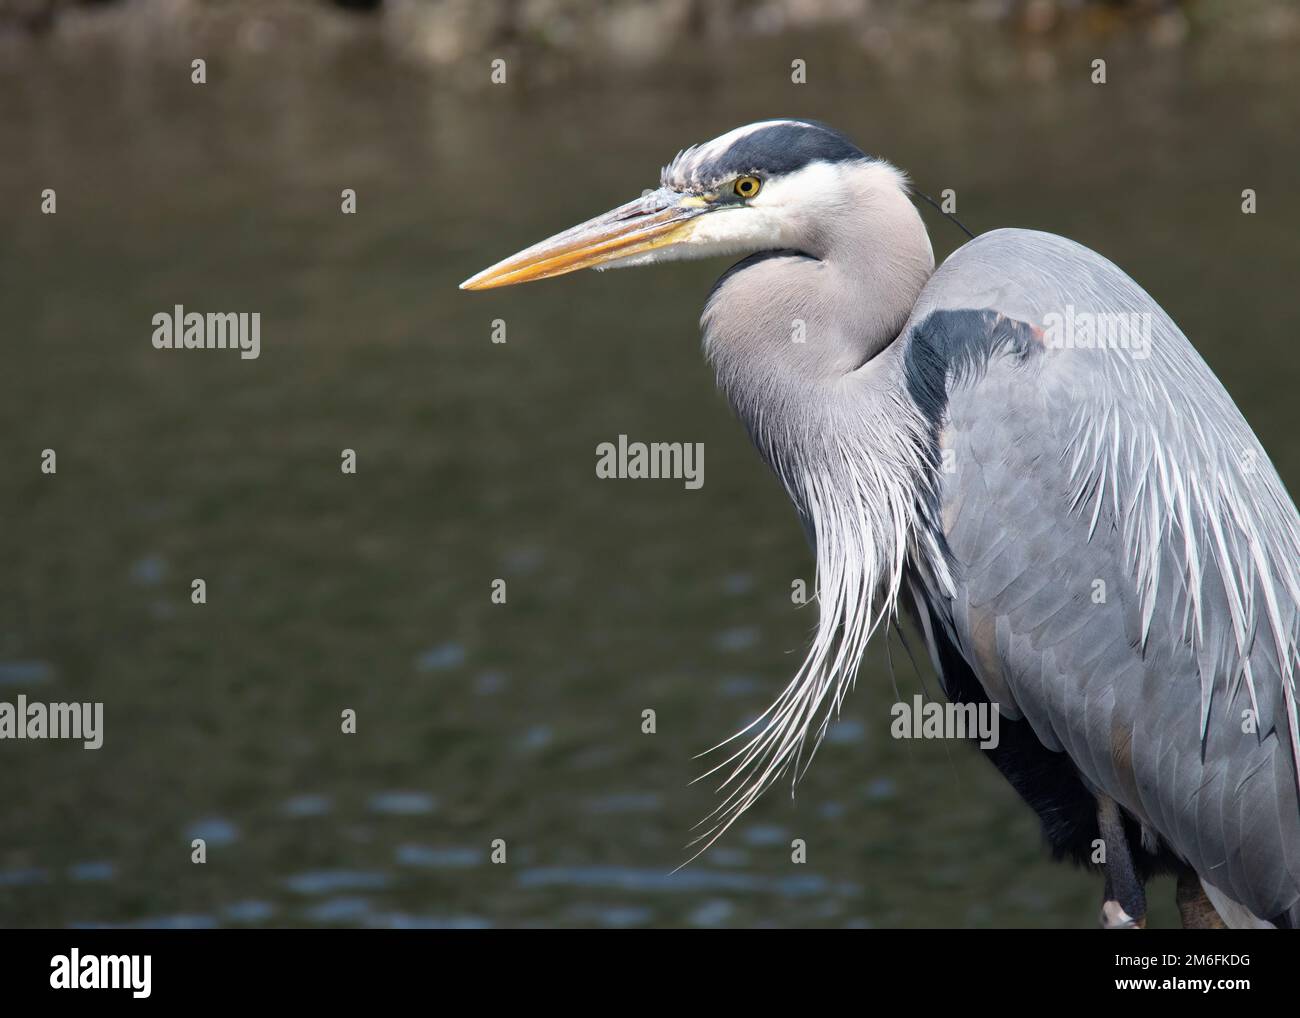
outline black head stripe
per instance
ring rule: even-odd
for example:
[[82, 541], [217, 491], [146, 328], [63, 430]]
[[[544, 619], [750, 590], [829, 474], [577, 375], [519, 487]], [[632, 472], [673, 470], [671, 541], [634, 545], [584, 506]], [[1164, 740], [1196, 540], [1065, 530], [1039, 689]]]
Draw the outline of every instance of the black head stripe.
[[747, 173], [757, 173], [763, 176], [778, 176], [796, 171], [814, 162], [836, 163], [870, 158], [843, 134], [815, 121], [800, 120], [776, 122], [748, 133], [719, 153], [709, 153], [708, 145], [685, 151], [664, 172], [665, 183], [706, 186]]
[[814, 122], [803, 121], [796, 123], [780, 123], [751, 133], [740, 139], [716, 160], [713, 167], [718, 177], [727, 177], [756, 170], [771, 175], [787, 174], [819, 161], [832, 163], [866, 159], [866, 155], [844, 135], [833, 129]]

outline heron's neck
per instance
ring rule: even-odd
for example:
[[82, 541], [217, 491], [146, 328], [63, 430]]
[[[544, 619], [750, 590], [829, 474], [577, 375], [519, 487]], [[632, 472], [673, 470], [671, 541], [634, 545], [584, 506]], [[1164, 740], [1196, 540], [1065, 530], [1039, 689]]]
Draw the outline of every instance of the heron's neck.
[[832, 384], [874, 357], [898, 337], [934, 267], [931, 245], [922, 220], [901, 187], [898, 172], [883, 164], [870, 164], [846, 184], [845, 192], [831, 209], [823, 210], [796, 250], [758, 253], [735, 265], [716, 285], [702, 317], [706, 354], [716, 370], [720, 386], [743, 418], [745, 407], [759, 397], [771, 405]]
[[923, 530], [921, 515], [930, 472], [928, 423], [907, 394], [895, 341], [933, 269], [930, 245], [919, 217], [900, 190], [896, 201], [871, 195], [823, 238], [809, 237], [804, 253], [782, 252], [754, 256], [732, 269], [716, 287], [703, 316], [706, 350], [724, 391], [760, 453], [781, 480], [800, 515], [816, 557], [817, 632], [806, 659], [743, 751], [741, 790], [723, 817], [728, 824], [789, 764], [814, 746], [855, 675], [872, 633], [896, 612], [907, 558]]
[[873, 560], [897, 563], [903, 551], [895, 536], [911, 529], [912, 500], [924, 488], [926, 424], [906, 393], [901, 361], [892, 348], [933, 270], [933, 254], [921, 219], [900, 188], [870, 193], [849, 208], [836, 228], [807, 239], [806, 253], [787, 251], [754, 255], [732, 268], [715, 287], [702, 318], [705, 349], [721, 388], [761, 454], [782, 481], [819, 548], [830, 547], [824, 532], [834, 522], [818, 518], [816, 486], [842, 476], [844, 461], [854, 462], [861, 474], [883, 477], [873, 496], [854, 491], [828, 496], [842, 505], [867, 504], [875, 536], [865, 540], [891, 553]]

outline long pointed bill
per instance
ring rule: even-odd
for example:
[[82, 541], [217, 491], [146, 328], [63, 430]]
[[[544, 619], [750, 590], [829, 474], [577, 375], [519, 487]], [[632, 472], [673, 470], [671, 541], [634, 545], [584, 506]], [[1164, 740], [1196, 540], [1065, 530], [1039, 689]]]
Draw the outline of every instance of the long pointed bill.
[[660, 189], [530, 247], [488, 268], [460, 284], [460, 289], [481, 290], [543, 279], [606, 264], [678, 243], [689, 237], [691, 220], [712, 208], [703, 198], [681, 195], [668, 189]]

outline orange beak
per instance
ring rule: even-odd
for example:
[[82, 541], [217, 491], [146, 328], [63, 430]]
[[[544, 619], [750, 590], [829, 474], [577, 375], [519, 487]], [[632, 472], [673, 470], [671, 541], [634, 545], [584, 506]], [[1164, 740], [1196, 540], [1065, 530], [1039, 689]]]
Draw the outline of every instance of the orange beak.
[[482, 271], [459, 285], [462, 290], [479, 290], [500, 287], [557, 276], [582, 269], [605, 265], [679, 243], [689, 238], [693, 219], [712, 208], [704, 198], [684, 196], [666, 189], [660, 189], [534, 245]]

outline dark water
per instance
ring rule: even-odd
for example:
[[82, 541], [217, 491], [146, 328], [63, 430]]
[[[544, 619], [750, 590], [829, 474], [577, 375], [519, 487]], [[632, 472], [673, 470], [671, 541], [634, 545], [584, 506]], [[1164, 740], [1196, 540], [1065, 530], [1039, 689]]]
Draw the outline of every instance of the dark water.
[[[969, 226], [1029, 225], [1071, 235], [1121, 262], [1167, 307], [1224, 378], [1293, 486], [1300, 476], [1295, 418], [1297, 71], [1272, 60], [1209, 67], [1190, 55], [1117, 54], [1106, 87], [1088, 84], [1084, 68], [1051, 81], [923, 67], [905, 80], [873, 74], [823, 40], [807, 41], [813, 84], [791, 86], [785, 50], [688, 55], [672, 70], [535, 87], [521, 69], [511, 86], [478, 90], [381, 63], [263, 59], [224, 65], [204, 89], [188, 84], [187, 67], [43, 58], [6, 67], [0, 80], [0, 451], [0, 699], [103, 700], [106, 742], [94, 753], [66, 743], [0, 742], [0, 922], [39, 925], [1091, 925], [1100, 898], [1095, 880], [1046, 862], [1033, 818], [967, 746], [890, 740], [892, 689], [879, 647], [796, 798], [775, 790], [707, 857], [671, 877], [691, 827], [714, 803], [694, 756], [765, 708], [796, 665], [814, 616], [790, 604], [791, 580], [811, 577], [808, 554], [793, 514], [724, 407], [698, 354], [697, 312], [722, 264], [688, 264], [570, 279], [483, 295], [457, 292], [458, 281], [514, 249], [641, 192], [678, 148], [763, 116], [823, 117], [910, 171], [923, 189], [955, 188]], [[262, 313], [262, 356], [152, 350], [151, 315], [174, 306]], [[593, 449], [617, 436], [706, 444], [706, 483], [596, 480]], [[1173, 887], [1156, 886], [1153, 922], [1171, 922]], [[951, 251], [961, 236], [931, 219], [937, 253]], [[922, 688], [895, 645], [902, 695]], [[359, 215], [339, 214], [341, 188], [358, 190]], [[38, 214], [44, 187], [58, 190], [58, 215]], [[1245, 187], [1258, 190], [1260, 214], [1240, 214]], [[340, 473], [341, 449], [358, 450], [358, 474]], [[58, 451], [58, 475], [38, 471], [43, 448]], [[208, 604], [190, 604], [192, 578], [207, 580]], [[193, 837], [207, 839], [207, 864], [189, 862]], [[507, 579], [508, 604], [489, 602], [493, 579]], [[791, 864], [791, 839], [806, 840], [808, 863]], [[357, 734], [340, 733], [340, 711], [357, 711]], [[643, 709], [657, 711], [658, 734], [640, 733]], [[507, 842], [507, 864], [488, 861], [495, 838]], [[489, 342], [496, 318], [507, 321], [507, 344]]]

